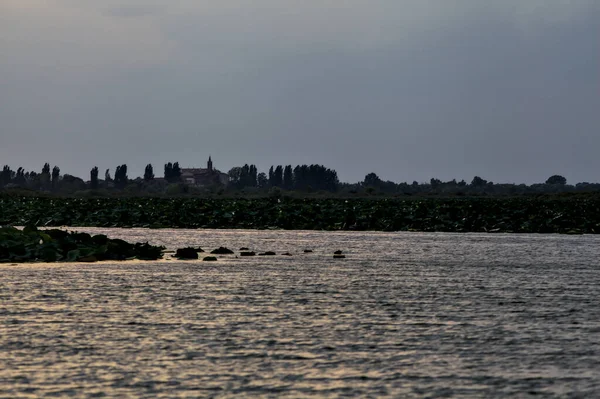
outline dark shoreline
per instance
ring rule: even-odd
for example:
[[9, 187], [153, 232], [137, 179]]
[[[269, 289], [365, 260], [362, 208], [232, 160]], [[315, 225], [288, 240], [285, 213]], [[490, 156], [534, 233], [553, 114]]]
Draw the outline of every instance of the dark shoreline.
[[557, 233], [570, 234], [600, 234], [600, 196], [569, 197], [531, 197], [407, 198], [360, 199], [326, 198], [321, 199], [311, 198], [210, 199], [204, 198], [69, 198], [47, 197], [0, 197], [0, 225], [19, 225], [89, 227], [201, 228], [248, 229], [325, 230], [456, 232]]

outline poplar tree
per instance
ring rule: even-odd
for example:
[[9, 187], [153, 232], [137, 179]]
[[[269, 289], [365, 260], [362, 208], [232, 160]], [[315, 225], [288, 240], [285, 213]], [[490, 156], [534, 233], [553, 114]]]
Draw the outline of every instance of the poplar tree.
[[98, 184], [99, 186], [98, 179], [98, 172], [99, 174], [98, 167], [96, 166], [90, 170], [90, 186], [92, 190], [94, 190], [98, 189]]
[[147, 181], [153, 180], [154, 178], [153, 168], [151, 164], [148, 164], [145, 168], [144, 176], [144, 180]]
[[58, 166], [54, 166], [54, 167], [52, 170], [51, 180], [52, 184], [52, 188], [54, 189], [57, 187], [60, 176], [60, 169]]

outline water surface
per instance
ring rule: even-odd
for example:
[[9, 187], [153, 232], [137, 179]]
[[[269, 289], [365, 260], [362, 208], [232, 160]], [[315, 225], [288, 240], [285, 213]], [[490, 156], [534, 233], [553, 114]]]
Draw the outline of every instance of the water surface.
[[[238, 258], [224, 255], [216, 263], [171, 260], [121, 263], [0, 265], [0, 398], [37, 397], [333, 397], [600, 397], [600, 236], [585, 236], [412, 233], [105, 229], [78, 229], [133, 241], [148, 241], [172, 249], [188, 245], [212, 249], [222, 245], [236, 250], [243, 246], [259, 251], [292, 252], [293, 256]], [[332, 252], [341, 248], [348, 258], [334, 261]]]

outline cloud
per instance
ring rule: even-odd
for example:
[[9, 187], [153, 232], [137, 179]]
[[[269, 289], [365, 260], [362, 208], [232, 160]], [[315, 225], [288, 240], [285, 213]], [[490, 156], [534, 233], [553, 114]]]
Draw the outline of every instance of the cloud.
[[[473, 173], [494, 180], [530, 181], [545, 178], [550, 165], [558, 165], [593, 181], [587, 169], [600, 166], [592, 149], [600, 145], [600, 139], [592, 134], [600, 123], [595, 109], [600, 108], [597, 45], [597, 0], [455, 0], [227, 0], [183, 0], [167, 2], [156, 0], [0, 0], [0, 134], [11, 134], [11, 150], [0, 148], [0, 156], [7, 161], [41, 156], [28, 146], [31, 141], [63, 162], [63, 167], [89, 171], [89, 161], [112, 166], [129, 159], [131, 170], [170, 159], [198, 166], [210, 151], [221, 169], [248, 162], [265, 169], [273, 163], [324, 163], [337, 169], [343, 180], [358, 180], [371, 170], [386, 179], [472, 178]], [[62, 148], [65, 141], [73, 148], [94, 148], [95, 161], [89, 153], [81, 159]]]
[[0, 8], [0, 48], [3, 54], [3, 59], [0, 64], [8, 64], [17, 69], [25, 69], [44, 70], [53, 74], [64, 74], [72, 77], [93, 75], [107, 68], [140, 67], [168, 62], [172, 44], [162, 34], [157, 25], [151, 21], [140, 19], [129, 19], [125, 20], [100, 14], [90, 9], [73, 7], [59, 1], [24, 0], [3, 2]]
[[148, 6], [140, 6], [142, 5], [134, 6], [123, 6], [111, 7], [105, 10], [105, 14], [111, 16], [121, 17], [128, 18], [134, 18], [152, 16], [161, 15], [164, 11], [164, 7]]

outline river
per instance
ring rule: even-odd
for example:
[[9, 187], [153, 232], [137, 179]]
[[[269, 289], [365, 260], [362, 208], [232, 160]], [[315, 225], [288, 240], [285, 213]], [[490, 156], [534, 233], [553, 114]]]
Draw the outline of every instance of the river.
[[[165, 260], [153, 262], [129, 261], [120, 263], [0, 265], [0, 398], [51, 397], [193, 398], [198, 397], [534, 397], [600, 397], [600, 236], [282, 231], [216, 230], [165, 230], [77, 228], [81, 231], [106, 234], [110, 237], [163, 245], [170, 249], [191, 245], [210, 250], [220, 246], [277, 252], [276, 256], [245, 257], [221, 256], [217, 262]], [[337, 249], [344, 251], [346, 259], [332, 259]]]

